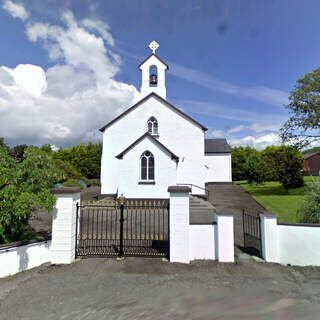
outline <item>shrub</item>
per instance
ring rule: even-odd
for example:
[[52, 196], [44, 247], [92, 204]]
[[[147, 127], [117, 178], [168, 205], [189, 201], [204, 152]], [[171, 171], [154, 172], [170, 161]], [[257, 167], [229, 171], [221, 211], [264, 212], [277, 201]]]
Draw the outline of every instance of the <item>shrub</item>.
[[309, 196], [303, 202], [298, 212], [298, 215], [300, 222], [305, 223], [320, 223], [320, 178], [318, 178], [313, 180], [311, 185], [309, 187]]

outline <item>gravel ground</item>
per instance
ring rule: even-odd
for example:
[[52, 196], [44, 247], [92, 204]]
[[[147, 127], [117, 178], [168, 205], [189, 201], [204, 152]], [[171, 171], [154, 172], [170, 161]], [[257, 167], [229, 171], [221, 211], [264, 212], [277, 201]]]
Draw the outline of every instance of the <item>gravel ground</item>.
[[71, 265], [59, 266], [43, 266], [0, 280], [0, 318], [8, 320], [13, 319], [120, 319], [172, 319], [176, 320], [203, 319], [239, 319], [243, 320], [258, 319], [309, 319], [319, 319], [320, 305], [320, 268], [312, 267], [290, 267], [253, 261], [252, 257], [239, 252], [236, 264], [225, 264], [212, 261], [197, 261], [189, 265], [173, 264], [157, 259], [129, 258], [122, 261], [111, 259], [81, 259]]

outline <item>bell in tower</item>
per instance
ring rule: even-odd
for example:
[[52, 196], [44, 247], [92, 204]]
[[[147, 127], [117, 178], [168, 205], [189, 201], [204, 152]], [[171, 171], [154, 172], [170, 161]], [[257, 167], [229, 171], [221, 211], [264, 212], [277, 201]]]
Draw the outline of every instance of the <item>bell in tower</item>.
[[157, 85], [157, 75], [155, 74], [151, 74], [150, 77], [150, 85]]

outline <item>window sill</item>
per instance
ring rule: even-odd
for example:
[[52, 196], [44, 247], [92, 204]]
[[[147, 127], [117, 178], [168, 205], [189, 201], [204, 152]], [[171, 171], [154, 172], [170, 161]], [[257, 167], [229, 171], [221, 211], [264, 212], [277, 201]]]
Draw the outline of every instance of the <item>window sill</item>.
[[138, 184], [143, 185], [154, 185], [155, 183], [155, 181], [148, 180], [150, 181], [146, 180], [144, 181], [139, 181]]

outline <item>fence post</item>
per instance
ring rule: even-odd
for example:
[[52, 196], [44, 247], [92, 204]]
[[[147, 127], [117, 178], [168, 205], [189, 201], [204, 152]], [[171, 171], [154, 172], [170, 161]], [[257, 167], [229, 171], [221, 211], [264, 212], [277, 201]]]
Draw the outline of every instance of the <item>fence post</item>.
[[261, 233], [262, 255], [263, 259], [268, 262], [279, 262], [278, 241], [278, 233], [277, 218], [275, 214], [268, 212], [260, 213]]
[[171, 186], [167, 188], [170, 195], [169, 228], [170, 232], [169, 236], [170, 242], [170, 262], [190, 263], [189, 246], [189, 194], [191, 190], [190, 187], [182, 186]]
[[78, 187], [68, 187], [64, 188], [57, 188], [50, 191], [56, 196], [56, 203], [53, 211], [52, 224], [52, 231], [51, 254], [52, 258], [51, 262], [54, 264], [71, 264], [75, 259], [76, 227], [76, 208], [80, 201], [80, 193], [81, 189]]
[[221, 212], [216, 214], [217, 219], [216, 236], [216, 255], [219, 262], [234, 262], [234, 223], [233, 214], [221, 213]]

